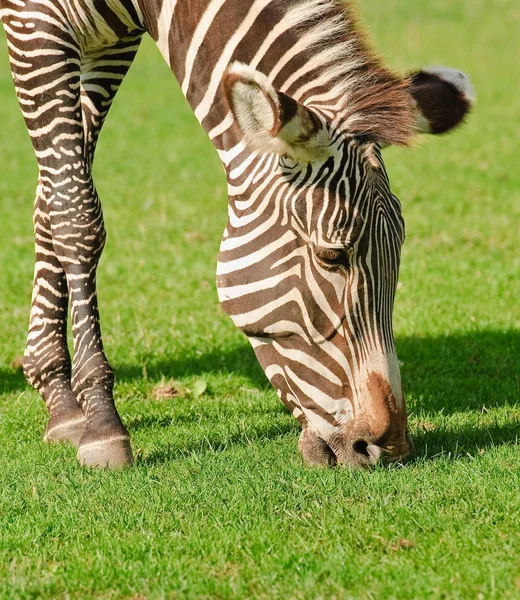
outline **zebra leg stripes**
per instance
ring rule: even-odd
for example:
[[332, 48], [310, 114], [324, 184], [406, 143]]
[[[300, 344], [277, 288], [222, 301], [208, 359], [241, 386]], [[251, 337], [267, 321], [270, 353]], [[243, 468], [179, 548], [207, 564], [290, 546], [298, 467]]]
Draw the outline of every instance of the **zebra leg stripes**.
[[[11, 63], [17, 94], [36, 154], [39, 168], [39, 182], [34, 214], [36, 257], [33, 298], [28, 339], [24, 359], [24, 370], [29, 381], [42, 395], [51, 414], [45, 437], [51, 440], [67, 439], [78, 446], [78, 458], [83, 464], [115, 467], [121, 464], [132, 464], [132, 455], [128, 434], [119, 417], [113, 401], [113, 372], [103, 352], [96, 292], [96, 270], [105, 242], [105, 232], [101, 205], [92, 180], [91, 171], [96, 142], [105, 117], [116, 92], [137, 51], [139, 37], [90, 54], [83, 53], [75, 37], [65, 23], [53, 27], [37, 21], [52, 20], [54, 16], [23, 13], [15, 20], [4, 20], [10, 42], [18, 37], [31, 37], [31, 49], [19, 52], [13, 43], [9, 44]], [[70, 298], [74, 351], [72, 368], [66, 342], [67, 310]], [[34, 33], [26, 34], [28, 20], [35, 24]]]

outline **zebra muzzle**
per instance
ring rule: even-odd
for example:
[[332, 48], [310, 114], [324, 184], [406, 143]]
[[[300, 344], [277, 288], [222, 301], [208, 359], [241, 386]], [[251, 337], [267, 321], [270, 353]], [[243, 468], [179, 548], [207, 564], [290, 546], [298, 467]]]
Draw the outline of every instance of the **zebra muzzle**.
[[366, 468], [380, 464], [390, 464], [407, 458], [411, 452], [413, 445], [407, 433], [405, 442], [388, 448], [378, 445], [368, 438], [357, 438], [348, 444], [344, 435], [337, 434], [328, 444], [314, 432], [307, 428], [302, 431], [299, 442], [299, 451], [306, 463], [316, 466], [332, 466], [338, 464], [355, 467]]

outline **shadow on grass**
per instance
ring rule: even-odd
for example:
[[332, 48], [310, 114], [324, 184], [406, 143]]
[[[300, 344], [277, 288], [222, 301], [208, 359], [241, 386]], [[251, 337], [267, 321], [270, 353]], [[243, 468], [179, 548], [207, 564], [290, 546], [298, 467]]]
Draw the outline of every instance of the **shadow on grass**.
[[443, 429], [436, 429], [432, 431], [415, 432], [413, 436], [415, 450], [409, 461], [410, 463], [419, 462], [424, 459], [431, 460], [443, 456], [448, 456], [454, 460], [466, 459], [485, 452], [493, 447], [518, 444], [520, 440], [520, 413], [509, 423], [505, 425], [483, 423], [469, 426], [465, 425], [458, 426], [456, 431]]
[[127, 383], [143, 379], [143, 366], [146, 366], [147, 377], [152, 381], [158, 381], [162, 378], [169, 379], [176, 379], [184, 377], [193, 377], [206, 375], [212, 373], [219, 373], [243, 377], [253, 386], [261, 388], [267, 387], [269, 383], [256, 359], [252, 349], [248, 342], [244, 339], [231, 349], [224, 350], [216, 348], [207, 353], [199, 354], [189, 347], [182, 356], [162, 357], [158, 358], [152, 354], [144, 357], [141, 365], [133, 365], [123, 364], [114, 366], [117, 381]]
[[[397, 340], [398, 355], [403, 363], [402, 372], [404, 386], [410, 399], [409, 409], [422, 418], [442, 414], [447, 416], [459, 413], [483, 416], [481, 425], [473, 418], [471, 426], [460, 422], [456, 430], [436, 428], [430, 431], [415, 432], [416, 459], [434, 457], [442, 453], [449, 454], [454, 458], [462, 458], [478, 449], [485, 449], [493, 446], [516, 443], [520, 432], [520, 415], [507, 425], [491, 424], [484, 417], [487, 410], [502, 407], [516, 407], [520, 402], [520, 331], [499, 332], [484, 330], [465, 334], [434, 337], [404, 337]], [[161, 359], [151, 356], [145, 360], [148, 377], [153, 379], [199, 376], [211, 373], [233, 374], [243, 377], [253, 386], [264, 388], [268, 383], [248, 343], [244, 341], [228, 351], [216, 350], [199, 356], [192, 352], [181, 358]], [[168, 447], [154, 452], [144, 461], [157, 462], [204, 450], [222, 450], [230, 446], [247, 444], [249, 440], [276, 439], [298, 429], [289, 425], [281, 433], [279, 425], [270, 428], [258, 427], [255, 423], [255, 410], [248, 413], [247, 429], [241, 434], [231, 434], [225, 439], [206, 439], [184, 448]], [[116, 366], [117, 378], [125, 383], [142, 378], [142, 366]], [[168, 417], [151, 415], [135, 422], [130, 428], [168, 426], [173, 422]]]
[[[413, 436], [416, 450], [412, 461], [449, 454], [454, 459], [466, 458], [491, 447], [518, 443], [520, 435], [520, 331], [514, 330], [503, 332], [484, 330], [461, 335], [451, 335], [432, 338], [410, 337], [398, 339], [396, 343], [399, 357], [402, 362], [402, 380], [409, 399], [409, 412], [418, 415], [419, 429]], [[460, 423], [454, 422], [448, 430], [438, 426], [429, 431], [428, 416], [439, 416], [461, 415]], [[508, 408], [511, 421], [507, 423], [498, 423], [496, 417], [487, 417], [487, 411], [501, 407]], [[425, 430], [420, 429], [421, 425], [427, 425]]]
[[21, 368], [0, 367], [0, 394], [10, 393], [16, 391], [22, 391], [28, 387]]
[[295, 420], [284, 423], [278, 423], [270, 425], [260, 425], [252, 423], [243, 431], [230, 433], [224, 436], [200, 438], [196, 440], [177, 444], [165, 444], [153, 449], [149, 454], [139, 459], [143, 464], [154, 465], [166, 463], [172, 460], [189, 457], [195, 454], [216, 453], [224, 452], [231, 447], [240, 446], [244, 447], [254, 442], [265, 440], [272, 442], [290, 435], [296, 437], [299, 432], [299, 426]]
[[413, 337], [399, 338], [396, 342], [398, 355], [403, 364], [401, 371], [405, 392], [415, 400], [410, 407], [415, 411], [449, 414], [516, 405], [520, 400], [520, 331], [499, 332], [484, 330], [466, 334], [442, 336], [431, 338]]

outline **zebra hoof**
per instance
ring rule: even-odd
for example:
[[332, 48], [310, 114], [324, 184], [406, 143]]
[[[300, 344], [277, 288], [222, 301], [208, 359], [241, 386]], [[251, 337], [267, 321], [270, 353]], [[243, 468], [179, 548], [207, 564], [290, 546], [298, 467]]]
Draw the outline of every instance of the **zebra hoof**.
[[132, 450], [128, 436], [120, 436], [111, 438], [81, 443], [78, 448], [77, 457], [80, 464], [87, 467], [116, 469], [133, 465], [133, 459]]
[[54, 417], [50, 418], [43, 436], [44, 442], [52, 443], [59, 442], [71, 442], [74, 446], [78, 447], [82, 436], [85, 430], [85, 418], [83, 414], [74, 418]]

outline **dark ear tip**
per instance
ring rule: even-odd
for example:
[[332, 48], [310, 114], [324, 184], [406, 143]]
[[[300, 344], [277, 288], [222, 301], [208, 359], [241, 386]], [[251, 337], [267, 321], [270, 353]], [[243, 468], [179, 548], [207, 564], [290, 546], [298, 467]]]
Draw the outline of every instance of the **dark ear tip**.
[[232, 96], [233, 88], [240, 83], [246, 85], [254, 85], [258, 86], [258, 83], [246, 72], [242, 72], [242, 70], [237, 70], [234, 64], [227, 67], [222, 76], [221, 80], [221, 84], [229, 100]]
[[409, 75], [410, 87], [410, 92], [415, 101], [420, 112], [430, 127], [427, 133], [440, 134], [451, 132], [464, 123], [472, 107], [473, 97], [473, 90], [468, 78], [461, 71], [445, 68], [437, 68], [437, 69], [417, 71]]
[[245, 74], [234, 70], [230, 65], [222, 75], [221, 84], [231, 110], [234, 116], [236, 111], [234, 92], [237, 84], [242, 84], [246, 85], [251, 84], [255, 84], [255, 82]]
[[446, 67], [432, 67], [432, 68], [415, 71], [409, 74], [408, 78], [412, 91], [418, 86], [435, 83], [447, 85], [451, 87], [455, 93], [462, 95], [471, 102], [475, 100], [475, 96], [474, 89], [467, 75], [459, 70]]

